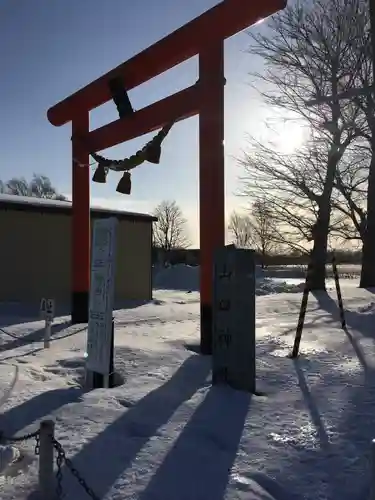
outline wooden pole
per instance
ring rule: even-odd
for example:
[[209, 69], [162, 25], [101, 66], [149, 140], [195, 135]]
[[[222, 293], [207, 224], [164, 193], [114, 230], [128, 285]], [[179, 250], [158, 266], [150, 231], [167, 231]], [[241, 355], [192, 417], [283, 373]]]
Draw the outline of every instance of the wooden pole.
[[41, 496], [41, 500], [55, 500], [56, 496], [56, 488], [54, 472], [54, 446], [53, 442], [54, 434], [54, 422], [51, 420], [41, 421], [40, 428], [40, 437], [39, 460], [39, 470], [38, 474], [39, 484], [39, 488]]

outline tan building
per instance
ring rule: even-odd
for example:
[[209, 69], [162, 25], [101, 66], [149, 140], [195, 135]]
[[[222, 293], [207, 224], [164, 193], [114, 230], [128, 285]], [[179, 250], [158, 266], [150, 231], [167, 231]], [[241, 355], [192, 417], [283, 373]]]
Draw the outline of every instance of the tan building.
[[[65, 304], [69, 307], [71, 296], [71, 203], [67, 202], [0, 194], [0, 301], [23, 301], [38, 304], [41, 298], [54, 298], [57, 304]], [[156, 219], [149, 215], [91, 207], [91, 221], [101, 218], [116, 217], [119, 221], [117, 233], [117, 257], [115, 295], [117, 301], [132, 299], [147, 300], [152, 298], [152, 222]]]

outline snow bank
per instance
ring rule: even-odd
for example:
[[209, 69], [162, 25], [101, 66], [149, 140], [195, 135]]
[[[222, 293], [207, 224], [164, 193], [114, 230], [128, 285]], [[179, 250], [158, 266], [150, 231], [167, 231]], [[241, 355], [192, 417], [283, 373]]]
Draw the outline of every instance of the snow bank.
[[[199, 291], [199, 282], [200, 266], [191, 266], [183, 264], [176, 265], [164, 268], [155, 268], [154, 277], [154, 288], [167, 290], [194, 291]], [[256, 295], [267, 295], [277, 293], [296, 293], [302, 290], [303, 284], [296, 285], [264, 276], [260, 269], [257, 269]]]
[[256, 288], [256, 295], [267, 295], [279, 293], [297, 293], [303, 291], [304, 283], [302, 282], [298, 284], [290, 284], [284, 281], [277, 281], [271, 278], [262, 277], [257, 279]]
[[20, 459], [20, 453], [18, 449], [12, 446], [4, 446], [0, 445], [0, 474], [4, 474], [9, 466], [10, 466], [15, 462]]
[[[177, 291], [158, 290], [148, 304], [115, 310], [115, 369], [125, 381], [123, 385], [110, 390], [83, 391], [81, 385], [84, 377], [87, 330], [85, 325], [68, 325], [66, 317], [57, 317], [52, 328], [51, 348], [43, 349], [43, 321], [26, 321], [22, 310], [16, 323], [11, 323], [0, 307], [0, 324], [4, 325], [0, 338], [0, 429], [5, 435], [19, 436], [37, 429], [40, 420], [52, 418], [56, 423], [56, 437], [79, 472], [100, 499], [107, 500], [303, 500], [366, 500], [371, 477], [370, 458], [375, 425], [375, 358], [374, 337], [375, 291], [357, 289], [349, 279], [342, 282], [347, 328], [342, 330], [334, 286], [330, 293], [310, 294], [299, 359], [290, 360], [301, 299], [301, 294], [276, 294], [284, 285], [278, 281], [258, 276], [258, 294], [270, 290], [274, 294], [258, 298], [256, 320], [257, 384], [258, 394], [254, 396], [211, 384], [211, 359], [190, 351], [199, 340], [199, 292], [187, 294], [176, 279]], [[38, 473], [38, 459], [35, 455], [35, 439], [0, 449], [0, 476], [1, 500], [34, 500]], [[85, 500], [89, 497], [64, 465], [62, 487], [66, 499]], [[186, 273], [186, 282], [195, 274], [197, 283], [199, 268], [178, 267], [161, 271], [158, 278]]]

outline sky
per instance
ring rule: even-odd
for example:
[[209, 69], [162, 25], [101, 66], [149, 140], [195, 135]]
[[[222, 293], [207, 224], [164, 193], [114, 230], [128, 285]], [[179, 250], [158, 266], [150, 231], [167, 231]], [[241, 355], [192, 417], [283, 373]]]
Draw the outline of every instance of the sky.
[[[48, 108], [215, 5], [218, 0], [141, 0], [133, 1], [115, 0], [0, 0], [0, 60], [1, 66], [0, 95], [1, 179], [5, 181], [14, 176], [30, 178], [34, 172], [48, 175], [58, 191], [71, 196], [71, 128], [69, 124], [62, 127], [53, 127], [48, 121], [46, 115]], [[198, 189], [198, 119], [194, 117], [175, 125], [165, 141], [160, 165], [143, 164], [132, 173], [132, 193], [129, 197], [115, 193], [120, 174], [109, 175], [107, 185], [91, 184], [92, 205], [150, 213], [161, 200], [176, 199], [188, 221], [190, 238], [194, 246], [199, 246]], [[249, 201], [237, 196], [241, 171], [236, 160], [246, 148], [247, 134], [256, 135], [265, 130], [262, 122], [270, 115], [251, 86], [249, 72], [263, 70], [262, 62], [245, 52], [251, 38], [245, 33], [240, 33], [225, 42], [225, 72], [227, 81], [225, 100], [226, 211], [245, 208]], [[134, 109], [139, 109], [190, 85], [197, 80], [197, 58], [194, 58], [129, 92]], [[91, 112], [90, 117], [91, 130], [117, 119], [117, 111], [112, 101]], [[131, 155], [151, 138], [152, 134], [105, 151], [106, 156], [118, 159]], [[280, 135], [287, 141], [291, 131], [283, 130]]]

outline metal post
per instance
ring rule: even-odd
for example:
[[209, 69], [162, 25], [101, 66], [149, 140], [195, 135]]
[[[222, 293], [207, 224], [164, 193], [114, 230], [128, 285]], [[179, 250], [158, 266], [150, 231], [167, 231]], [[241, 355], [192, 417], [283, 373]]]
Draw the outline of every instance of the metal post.
[[340, 315], [340, 319], [342, 328], [345, 329], [346, 327], [345, 313], [343, 303], [340, 284], [339, 281], [339, 277], [336, 260], [334, 253], [332, 256], [332, 265], [333, 271], [336, 290]]
[[293, 349], [290, 358], [297, 358], [299, 354], [299, 350], [304, 324], [307, 308], [308, 300], [310, 289], [310, 277], [312, 270], [311, 262], [309, 263], [307, 271], [305, 283], [301, 305], [300, 310]]
[[56, 496], [55, 486], [54, 465], [54, 446], [53, 442], [54, 434], [54, 422], [50, 420], [40, 422], [40, 440], [39, 463], [39, 488], [41, 496], [41, 500], [55, 500]]

